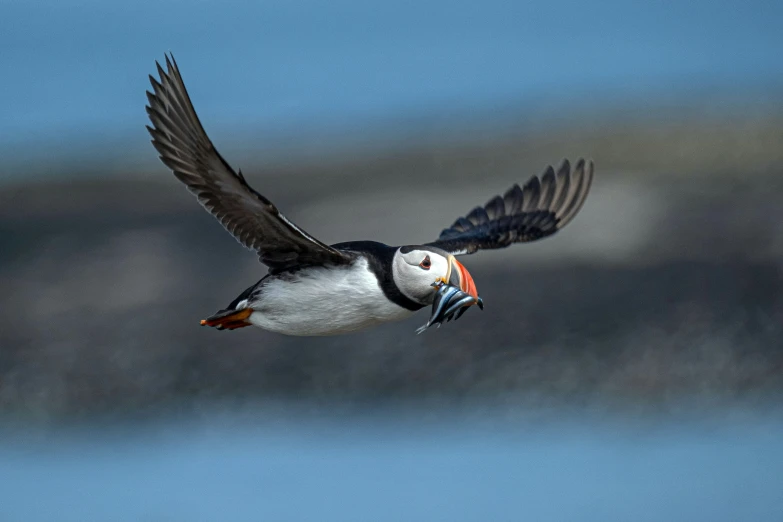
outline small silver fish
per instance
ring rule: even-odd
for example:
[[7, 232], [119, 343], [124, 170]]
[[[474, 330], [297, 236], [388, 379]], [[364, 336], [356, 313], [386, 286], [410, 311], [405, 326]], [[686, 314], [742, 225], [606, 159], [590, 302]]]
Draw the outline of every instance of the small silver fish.
[[441, 282], [437, 282], [432, 285], [438, 289], [432, 307], [431, 317], [426, 324], [416, 330], [419, 335], [436, 323], [439, 328], [444, 321], [458, 320], [471, 305], [476, 304], [483, 310], [483, 300], [479, 297], [476, 298], [464, 292], [455, 286]]

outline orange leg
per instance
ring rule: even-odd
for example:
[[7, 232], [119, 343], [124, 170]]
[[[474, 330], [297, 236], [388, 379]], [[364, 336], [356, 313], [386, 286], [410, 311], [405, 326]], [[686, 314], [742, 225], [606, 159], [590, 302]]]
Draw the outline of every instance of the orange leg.
[[253, 312], [253, 309], [249, 308], [245, 308], [240, 310], [234, 310], [224, 311], [207, 318], [208, 319], [201, 320], [200, 324], [203, 326], [215, 327], [221, 330], [226, 329], [231, 330], [252, 325], [247, 320]]

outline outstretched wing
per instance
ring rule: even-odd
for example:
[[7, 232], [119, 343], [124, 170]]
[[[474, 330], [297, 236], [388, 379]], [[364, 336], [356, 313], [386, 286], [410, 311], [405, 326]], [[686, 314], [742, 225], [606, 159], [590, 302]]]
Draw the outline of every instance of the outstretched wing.
[[154, 93], [147, 92], [149, 103], [146, 109], [153, 126], [147, 128], [161, 159], [198, 199], [201, 204], [243, 245], [258, 252], [260, 260], [274, 272], [297, 266], [320, 264], [346, 264], [352, 260], [349, 255], [326, 245], [305, 232], [283, 216], [269, 200], [251, 188], [240, 171], [235, 172], [219, 154], [204, 130], [192, 105], [174, 58], [166, 56], [167, 73], [156, 63], [160, 81], [150, 76]]
[[557, 173], [550, 165], [541, 177], [534, 176], [521, 188], [516, 184], [502, 196], [495, 196], [483, 207], [477, 207], [464, 217], [458, 218], [451, 227], [443, 230], [438, 239], [428, 245], [438, 247], [454, 255], [471, 254], [481, 249], [495, 249], [507, 247], [514, 243], [533, 241], [553, 234], [570, 222], [582, 207], [593, 180], [593, 163], [579, 159], [572, 171], [569, 161], [564, 160]]

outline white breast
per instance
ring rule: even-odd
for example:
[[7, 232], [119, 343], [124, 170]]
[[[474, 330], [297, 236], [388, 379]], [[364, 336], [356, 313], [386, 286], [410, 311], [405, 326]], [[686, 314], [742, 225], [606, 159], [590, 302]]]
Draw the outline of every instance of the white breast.
[[271, 277], [267, 279], [257, 299], [246, 304], [255, 310], [249, 319], [254, 325], [272, 331], [289, 335], [310, 336], [333, 335], [355, 331], [382, 323], [399, 320], [409, 317], [414, 313], [392, 302], [383, 294], [375, 274], [370, 270], [366, 259], [360, 258], [351, 266], [326, 268], [316, 267], [302, 270], [292, 275], [283, 277]]

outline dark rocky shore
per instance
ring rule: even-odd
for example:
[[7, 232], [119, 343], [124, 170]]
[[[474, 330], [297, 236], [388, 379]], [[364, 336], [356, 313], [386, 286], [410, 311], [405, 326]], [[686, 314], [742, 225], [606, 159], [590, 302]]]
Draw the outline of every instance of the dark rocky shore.
[[685, 400], [705, 405], [766, 401], [783, 391], [783, 128], [778, 120], [759, 118], [638, 126], [616, 123], [455, 144], [403, 148], [395, 152], [351, 155], [317, 162], [263, 165], [261, 157], [242, 165], [250, 182], [300, 225], [326, 242], [372, 238], [395, 244], [430, 240], [455, 217], [564, 157], [589, 156], [597, 162], [596, 182], [582, 214], [565, 231], [546, 241], [465, 259], [487, 304], [485, 312], [470, 311], [461, 321], [416, 337], [414, 329], [427, 320], [424, 312], [408, 321], [340, 338], [288, 338], [254, 329], [223, 333], [198, 327], [198, 320], [223, 306], [266, 271], [207, 215], [160, 165], [147, 171], [48, 183], [13, 182], [0, 186], [0, 411], [16, 416], [49, 419], [103, 413], [138, 413], [188, 409], [205, 402], [327, 401], [360, 406], [384, 401], [418, 405], [475, 402], [539, 406], [566, 404], [587, 407], [622, 405], [670, 408]]

